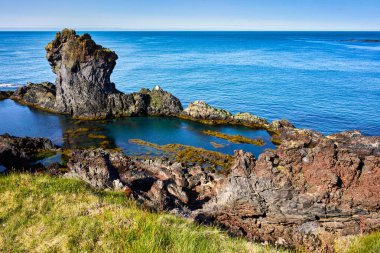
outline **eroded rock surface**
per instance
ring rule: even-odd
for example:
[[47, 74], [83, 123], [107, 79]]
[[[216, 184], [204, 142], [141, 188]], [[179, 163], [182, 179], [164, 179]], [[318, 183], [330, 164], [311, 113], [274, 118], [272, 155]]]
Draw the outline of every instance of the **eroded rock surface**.
[[298, 134], [286, 138], [277, 150], [268, 150], [263, 153], [255, 160], [250, 153], [239, 152], [235, 153], [235, 162], [225, 184], [221, 186], [219, 194], [204, 206], [202, 216], [227, 228], [235, 234], [261, 240], [288, 245], [296, 245], [312, 250], [331, 248], [333, 239], [341, 235], [358, 234], [361, 228], [369, 232], [380, 228], [380, 160], [379, 149], [380, 137], [364, 137], [359, 134], [352, 139], [350, 134], [344, 133], [328, 138], [310, 130], [300, 130]]
[[12, 94], [11, 98], [22, 103], [40, 108], [42, 108], [46, 110], [55, 111], [56, 107], [55, 108], [56, 98], [56, 88], [54, 84], [47, 82], [37, 84], [33, 83], [29, 83], [25, 86], [19, 88]]
[[24, 167], [29, 168], [31, 163], [36, 161], [37, 153], [54, 151], [58, 148], [48, 139], [44, 138], [16, 137], [8, 134], [0, 135], [0, 164], [9, 169], [15, 168], [16, 169], [20, 169]]
[[188, 116], [195, 119], [206, 120], [224, 120], [228, 121], [232, 119], [232, 114], [229, 112], [225, 110], [218, 108], [213, 107], [203, 101], [196, 101], [192, 103], [184, 110], [184, 112], [183, 113]]
[[249, 113], [238, 113], [234, 115], [228, 111], [223, 109], [214, 107], [210, 105], [203, 101], [196, 101], [188, 105], [187, 109], [184, 109], [181, 115], [182, 118], [198, 121], [209, 124], [234, 124], [253, 127], [266, 128], [269, 126], [267, 120], [265, 119]]
[[224, 177], [211, 172], [206, 171], [198, 166], [185, 168], [182, 164], [163, 160], [158, 158], [154, 160], [142, 160], [125, 156], [122, 152], [117, 152], [107, 151], [100, 149], [94, 150], [79, 150], [73, 151], [73, 155], [67, 165], [70, 171], [65, 176], [80, 178], [96, 187], [102, 188], [113, 187], [116, 185], [118, 189], [123, 189], [133, 195], [134, 198], [152, 208], [160, 210], [167, 210], [180, 213], [188, 216], [192, 210], [201, 208], [202, 204], [215, 195], [214, 189], [217, 189]]
[[70, 170], [70, 173], [66, 173], [66, 177], [71, 177], [80, 179], [86, 182], [95, 187], [103, 189], [113, 187], [115, 183], [113, 182], [119, 179], [118, 168], [122, 168], [127, 167], [130, 162], [130, 159], [120, 153], [116, 152], [108, 152], [104, 150], [100, 149], [95, 150], [80, 150], [74, 151], [70, 160], [67, 164], [67, 166]]
[[108, 113], [107, 100], [108, 94], [117, 93], [115, 86], [110, 80], [111, 74], [116, 64], [117, 57], [116, 53], [99, 45], [94, 42], [89, 34], [77, 35], [74, 30], [66, 29], [56, 35], [55, 39], [46, 46], [46, 57], [54, 72], [57, 76], [56, 81], [56, 100], [55, 107], [58, 112], [71, 114], [75, 117], [105, 117]]
[[[74, 162], [80, 164], [73, 167], [71, 161], [69, 167], [78, 173], [82, 170], [89, 177], [96, 178], [100, 175], [109, 175], [103, 172], [88, 174], [88, 168], [92, 163], [118, 173], [116, 179], [139, 201], [155, 209], [164, 210], [196, 219], [201, 222], [218, 224], [236, 235], [287, 246], [300, 246], [308, 250], [331, 249], [334, 238], [344, 235], [357, 234], [361, 231], [369, 232], [380, 228], [380, 137], [366, 137], [357, 132], [347, 132], [325, 137], [319, 133], [311, 130], [302, 130], [289, 127], [279, 127], [284, 140], [277, 150], [267, 150], [256, 159], [252, 154], [241, 151], [235, 151], [234, 162], [228, 175], [205, 170], [198, 166], [186, 167], [182, 164], [159, 159], [151, 160], [140, 160], [122, 155], [109, 154], [93, 160], [91, 155], [89, 160], [86, 151], [82, 151], [82, 158]], [[102, 185], [111, 185], [111, 180], [107, 183]]]
[[0, 100], [2, 100], [7, 99], [11, 97], [13, 93], [13, 91], [0, 91]]
[[[288, 126], [278, 127], [283, 143], [275, 150], [266, 150], [257, 158], [243, 151], [235, 151], [233, 163], [228, 173], [222, 173], [159, 158], [145, 159], [125, 156], [122, 152], [98, 149], [92, 150], [74, 150], [70, 160], [67, 164], [69, 171], [66, 176], [79, 178], [98, 188], [113, 188], [121, 190], [145, 205], [158, 210], [165, 210], [209, 224], [218, 224], [233, 234], [251, 239], [289, 246], [303, 247], [309, 251], [329, 250], [335, 238], [346, 235], [368, 232], [380, 229], [380, 137], [365, 137], [357, 131], [345, 132], [325, 137], [320, 133], [310, 130], [303, 130]], [[30, 159], [37, 150], [51, 150], [55, 146], [45, 139], [35, 138], [17, 138], [3, 134], [0, 138], [0, 164]]]

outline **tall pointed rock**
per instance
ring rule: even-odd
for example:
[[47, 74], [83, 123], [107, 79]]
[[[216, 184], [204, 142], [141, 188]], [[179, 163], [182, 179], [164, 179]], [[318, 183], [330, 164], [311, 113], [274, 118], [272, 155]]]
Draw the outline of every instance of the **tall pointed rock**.
[[46, 57], [52, 68], [52, 71], [57, 75], [56, 80], [56, 102], [55, 107], [58, 112], [70, 114], [75, 117], [90, 118], [101, 118], [105, 117], [110, 113], [107, 104], [108, 95], [114, 93], [118, 93], [114, 85], [110, 80], [110, 76], [115, 66], [118, 57], [116, 53], [99, 45], [94, 42], [89, 34], [77, 35], [74, 30], [65, 29], [56, 34], [55, 39], [46, 46]]

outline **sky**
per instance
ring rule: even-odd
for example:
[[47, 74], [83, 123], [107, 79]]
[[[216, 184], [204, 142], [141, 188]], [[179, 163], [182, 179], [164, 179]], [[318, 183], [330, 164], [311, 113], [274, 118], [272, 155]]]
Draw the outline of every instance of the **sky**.
[[380, 31], [380, 0], [228, 0], [86, 0], [63, 0], [59, 1], [49, 0], [0, 0], [0, 30], [59, 30], [66, 27], [81, 30], [241, 30], [275, 31], [310, 30], [323, 30]]

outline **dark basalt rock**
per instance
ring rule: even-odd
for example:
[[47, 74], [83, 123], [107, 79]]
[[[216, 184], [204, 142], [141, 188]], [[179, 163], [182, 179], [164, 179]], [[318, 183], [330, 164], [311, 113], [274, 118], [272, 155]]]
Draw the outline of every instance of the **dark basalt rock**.
[[[129, 159], [125, 156], [120, 153], [112, 153], [99, 149], [95, 150], [78, 150], [73, 152], [70, 160], [67, 164], [67, 166], [71, 171], [65, 175], [68, 177], [74, 177], [82, 180], [86, 182], [95, 187], [103, 189], [108, 187], [113, 187], [114, 181], [119, 179], [119, 174], [116, 168], [122, 166], [127, 167], [129, 163]], [[114, 160], [117, 160], [117, 164], [115, 164]]]
[[12, 136], [8, 134], [0, 135], [0, 164], [9, 169], [14, 168], [14, 169], [31, 168], [31, 164], [37, 160], [38, 156], [41, 152], [49, 152], [56, 151], [57, 147], [48, 139], [44, 138], [16, 137]]
[[130, 192], [135, 199], [149, 207], [160, 210], [166, 210], [189, 214], [191, 210], [198, 209], [209, 199], [214, 195], [213, 189], [223, 177], [219, 176], [214, 173], [205, 171], [198, 166], [187, 168], [180, 164], [162, 160], [158, 158], [154, 160], [141, 160], [125, 156], [123, 153], [119, 152], [106, 151], [101, 149], [93, 150], [77, 150], [73, 151], [72, 157], [67, 165], [70, 171], [65, 176], [79, 178], [98, 188], [115, 188]]
[[55, 111], [56, 93], [56, 88], [54, 84], [47, 82], [42, 83], [38, 84], [33, 83], [29, 83], [25, 86], [19, 88], [12, 94], [11, 98], [22, 103], [44, 109], [44, 110]]
[[11, 97], [13, 93], [13, 91], [0, 91], [0, 100], [2, 100], [7, 99]]
[[[27, 105], [54, 112], [71, 115], [75, 118], [86, 119], [102, 119], [110, 117], [118, 117], [148, 115], [161, 116], [172, 116], [181, 112], [183, 108], [179, 100], [171, 94], [163, 90], [158, 86], [151, 91], [147, 89], [142, 89], [139, 93], [125, 94], [118, 91], [110, 80], [110, 76], [116, 64], [117, 57], [116, 53], [99, 45], [94, 42], [89, 34], [77, 35], [75, 30], [65, 29], [61, 32], [57, 33], [55, 39], [46, 46], [46, 57], [50, 64], [54, 73], [57, 75], [55, 86], [50, 83], [32, 84], [19, 88], [11, 98]], [[1, 93], [1, 97], [9, 97], [6, 93]]]
[[160, 86], [155, 86], [153, 90], [143, 89], [138, 93], [147, 95], [148, 100], [147, 107], [147, 115], [160, 116], [166, 115], [170, 116], [177, 115], [183, 110], [182, 105], [178, 98], [174, 97], [171, 93], [164, 91]]
[[66, 29], [56, 35], [55, 39], [46, 46], [46, 57], [54, 72], [57, 76], [56, 83], [56, 102], [55, 106], [57, 111], [63, 113], [68, 113], [76, 117], [105, 117], [108, 115], [107, 98], [109, 94], [117, 93], [115, 86], [110, 80], [110, 76], [116, 64], [117, 57], [116, 53], [99, 45], [94, 42], [89, 34], [78, 36], [74, 30]]
[[137, 93], [125, 94], [113, 94], [108, 97], [108, 104], [112, 115], [116, 117], [131, 116], [142, 116], [146, 115], [155, 116], [174, 116], [180, 113], [183, 109], [180, 100], [169, 93], [163, 90], [157, 85], [152, 91], [148, 89], [141, 89], [141, 91]]

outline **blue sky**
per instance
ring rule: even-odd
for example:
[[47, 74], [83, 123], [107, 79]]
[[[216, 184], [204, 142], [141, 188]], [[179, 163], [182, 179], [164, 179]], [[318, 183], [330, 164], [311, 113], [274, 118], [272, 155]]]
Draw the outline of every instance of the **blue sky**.
[[47, 0], [0, 0], [0, 29], [5, 30], [56, 30], [66, 27], [85, 30], [233, 30], [380, 30], [380, 0], [243, 0], [108, 0], [63, 0], [59, 1]]

